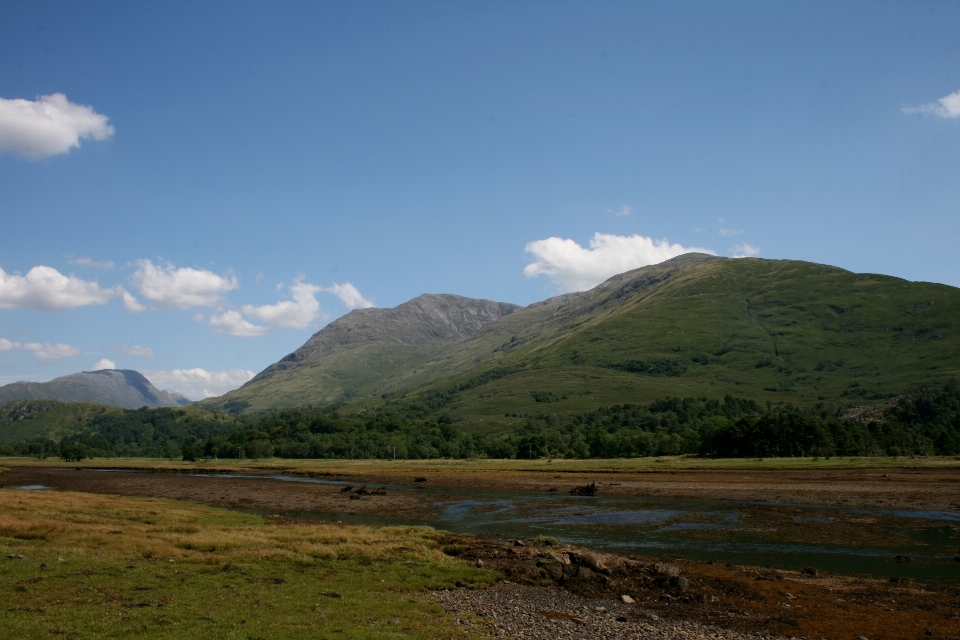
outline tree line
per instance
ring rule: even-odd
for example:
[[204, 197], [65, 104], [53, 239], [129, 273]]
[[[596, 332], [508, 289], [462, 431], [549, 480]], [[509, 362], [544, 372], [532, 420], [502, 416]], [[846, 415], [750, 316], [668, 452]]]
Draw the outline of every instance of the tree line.
[[839, 410], [821, 404], [808, 409], [789, 405], [771, 406], [727, 395], [724, 399], [692, 398], [665, 398], [646, 405], [620, 404], [575, 415], [543, 413], [504, 416], [514, 425], [505, 433], [471, 433], [462, 429], [455, 418], [445, 414], [434, 420], [386, 412], [341, 416], [335, 406], [281, 410], [238, 416], [223, 413], [147, 408], [91, 417], [83, 429], [58, 441], [42, 440], [0, 445], [0, 454], [50, 456], [74, 459], [96, 456], [168, 457], [195, 460], [210, 458], [333, 458], [337, 459], [526, 458], [618, 458], [686, 454], [708, 457], [755, 457], [917, 455], [960, 455], [960, 387], [952, 382], [918, 390], [867, 420], [841, 419]]

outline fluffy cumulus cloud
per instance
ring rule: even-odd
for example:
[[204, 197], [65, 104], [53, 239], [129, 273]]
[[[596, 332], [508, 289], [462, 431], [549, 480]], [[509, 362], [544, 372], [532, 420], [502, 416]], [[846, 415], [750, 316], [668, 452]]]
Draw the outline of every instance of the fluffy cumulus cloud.
[[743, 242], [734, 247], [733, 252], [733, 258], [738, 258], [753, 257], [760, 254], [760, 249], [747, 243]]
[[253, 324], [242, 317], [238, 311], [232, 310], [228, 310], [221, 314], [217, 315], [211, 315], [208, 325], [217, 332], [226, 333], [233, 336], [242, 337], [256, 337], [264, 335], [268, 331], [268, 327]]
[[903, 109], [903, 113], [912, 114], [933, 115], [949, 119], [960, 118], [960, 91], [957, 91], [933, 102], [919, 107], [907, 107]]
[[131, 294], [124, 289], [121, 293], [124, 308], [129, 312], [134, 313], [138, 313], [145, 310], [146, 307], [142, 304]]
[[348, 282], [341, 284], [334, 283], [331, 287], [327, 287], [322, 290], [336, 295], [348, 309], [365, 308], [375, 307], [374, 302], [365, 298], [354, 285]]
[[110, 360], [105, 357], [94, 364], [90, 370], [92, 371], [109, 370], [116, 369], [116, 365], [115, 362]]
[[0, 351], [9, 351], [18, 349], [22, 346], [19, 342], [11, 341], [7, 339], [0, 338]]
[[137, 270], [131, 277], [131, 285], [157, 309], [182, 309], [199, 306], [216, 307], [221, 304], [226, 293], [238, 287], [237, 279], [232, 275], [222, 276], [207, 270], [188, 268], [177, 268], [170, 264], [162, 265], [155, 265], [149, 260], [139, 260]]
[[585, 248], [573, 240], [554, 237], [529, 243], [524, 250], [535, 257], [535, 261], [525, 267], [524, 275], [529, 278], [545, 275], [551, 279], [564, 291], [584, 291], [617, 274], [645, 266], [658, 263], [685, 253], [694, 252], [714, 254], [711, 250], [672, 244], [665, 240], [656, 241], [651, 238], [638, 235], [624, 236], [596, 233], [589, 243], [589, 248]]
[[237, 369], [214, 372], [207, 371], [201, 368], [167, 371], [144, 371], [143, 374], [159, 389], [171, 389], [179, 392], [191, 400], [199, 400], [204, 398], [218, 396], [241, 386], [254, 377], [254, 373], [250, 371]]
[[127, 345], [122, 345], [116, 349], [124, 354], [142, 357], [153, 357], [154, 353], [152, 349], [148, 347], [138, 346], [136, 345], [128, 347]]
[[46, 359], [61, 359], [79, 356], [82, 351], [78, 348], [68, 344], [32, 343], [27, 343], [23, 345], [23, 349], [33, 352], [37, 358]]
[[0, 267], [0, 309], [27, 308], [45, 311], [61, 311], [83, 306], [105, 303], [123, 292], [121, 287], [102, 289], [97, 282], [84, 280], [71, 275], [67, 276], [53, 268], [41, 265], [32, 268], [24, 276], [14, 273], [9, 275]]
[[272, 326], [294, 329], [305, 329], [321, 315], [319, 303], [316, 299], [316, 294], [323, 288], [303, 282], [303, 277], [301, 274], [290, 287], [293, 300], [282, 301], [275, 304], [259, 306], [247, 305], [242, 306], [243, 314], [254, 317]]
[[22, 99], [0, 99], [0, 152], [9, 152], [33, 159], [37, 159], [66, 153], [79, 146], [82, 139], [104, 140], [112, 136], [115, 130], [108, 122], [108, 117], [97, 113], [91, 107], [72, 103], [61, 92], [40, 97], [33, 101]]

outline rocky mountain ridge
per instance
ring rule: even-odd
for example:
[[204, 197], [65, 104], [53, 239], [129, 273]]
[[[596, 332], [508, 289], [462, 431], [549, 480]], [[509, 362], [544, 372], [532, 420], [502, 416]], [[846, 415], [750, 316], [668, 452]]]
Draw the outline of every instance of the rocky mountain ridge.
[[158, 389], [145, 377], [137, 371], [112, 369], [78, 373], [60, 377], [45, 383], [27, 382], [17, 382], [0, 387], [0, 405], [15, 400], [54, 400], [62, 402], [86, 402], [129, 409], [185, 406], [192, 402], [176, 391]]

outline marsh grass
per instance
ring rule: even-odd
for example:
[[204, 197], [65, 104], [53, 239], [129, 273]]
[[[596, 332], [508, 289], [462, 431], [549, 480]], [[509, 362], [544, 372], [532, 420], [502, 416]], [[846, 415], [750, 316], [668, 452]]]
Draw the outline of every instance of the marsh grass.
[[493, 573], [458, 562], [443, 554], [433, 529], [401, 527], [377, 528], [321, 523], [290, 522], [166, 500], [45, 491], [0, 490], [0, 626], [10, 638], [72, 637], [255, 638], [313, 637], [324, 638], [465, 638], [472, 637], [423, 595], [426, 590], [463, 584], [486, 585], [493, 581]]
[[[635, 458], [605, 459], [549, 459], [385, 460], [262, 459], [185, 461], [143, 458], [96, 458], [70, 464], [79, 468], [152, 470], [184, 473], [196, 471], [237, 472], [252, 471], [356, 477], [407, 476], [430, 478], [432, 474], [444, 475], [485, 474], [501, 477], [510, 477], [515, 475], [668, 472], [729, 470], [772, 471], [819, 471], [861, 469], [943, 469], [960, 468], [960, 456], [886, 457], [856, 457], [850, 456], [787, 458], [704, 458], [682, 455]], [[0, 464], [21, 467], [33, 466], [62, 468], [65, 464], [61, 460], [8, 457], [0, 459]]]

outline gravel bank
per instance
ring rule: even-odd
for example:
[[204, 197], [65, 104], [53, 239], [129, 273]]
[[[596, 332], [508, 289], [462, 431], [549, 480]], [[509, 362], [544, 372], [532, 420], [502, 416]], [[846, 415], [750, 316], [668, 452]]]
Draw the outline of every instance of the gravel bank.
[[434, 592], [437, 601], [448, 612], [462, 616], [461, 623], [475, 632], [497, 638], [513, 638], [555, 640], [566, 638], [585, 638], [611, 640], [692, 640], [705, 639], [728, 640], [756, 640], [767, 636], [752, 635], [681, 621], [666, 621], [636, 605], [580, 597], [560, 588], [530, 586], [501, 582], [489, 589], [459, 589]]

